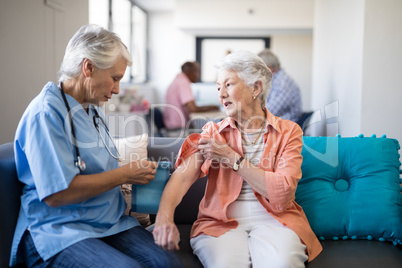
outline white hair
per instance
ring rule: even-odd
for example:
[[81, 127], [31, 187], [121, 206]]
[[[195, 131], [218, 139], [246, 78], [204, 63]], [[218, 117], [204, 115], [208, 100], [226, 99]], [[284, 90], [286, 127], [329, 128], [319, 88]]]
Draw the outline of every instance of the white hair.
[[100, 69], [106, 69], [112, 67], [120, 56], [126, 60], [128, 66], [132, 66], [132, 58], [126, 47], [117, 34], [96, 25], [90, 24], [81, 27], [73, 36], [67, 45], [64, 57], [59, 72], [59, 83], [78, 76], [80, 72], [82, 63], [84, 59], [90, 60], [94, 66]]
[[258, 56], [263, 59], [263, 60], [268, 67], [271, 67], [275, 69], [279, 69], [280, 67], [280, 62], [278, 58], [273, 52], [268, 49], [265, 49], [259, 53]]
[[236, 72], [239, 77], [244, 80], [247, 85], [253, 87], [257, 81], [261, 81], [262, 85], [262, 90], [258, 97], [262, 108], [266, 107], [266, 103], [268, 96], [270, 90], [272, 77], [272, 73], [266, 65], [262, 59], [255, 54], [248, 51], [241, 50], [229, 54], [225, 57], [217, 62], [215, 66], [218, 72], [224, 70], [232, 71]]

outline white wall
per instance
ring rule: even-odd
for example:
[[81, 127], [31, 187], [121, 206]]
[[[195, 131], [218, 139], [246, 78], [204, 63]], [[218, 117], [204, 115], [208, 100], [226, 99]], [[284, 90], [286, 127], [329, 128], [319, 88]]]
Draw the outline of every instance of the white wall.
[[365, 11], [365, 19], [363, 61], [362, 81], [361, 132], [367, 135], [376, 134], [379, 136], [385, 134], [389, 137], [398, 139], [402, 144], [402, 128], [400, 125], [402, 122], [402, 77], [401, 72], [402, 54], [401, 50], [402, 46], [402, 18], [401, 14], [402, 8], [402, 1], [398, 0], [386, 0], [380, 1], [370, 0], [366, 0]]
[[[352, 1], [346, 0], [333, 1], [317, 0], [315, 8], [314, 46], [313, 61], [312, 104], [313, 110], [320, 110], [321, 114], [321, 121], [314, 124], [314, 135], [327, 135], [332, 136], [340, 133], [343, 135], [350, 136], [359, 135], [361, 126], [361, 108], [363, 45], [364, 13], [364, 0], [356, 0]], [[338, 123], [332, 122], [329, 125], [328, 120], [334, 116]]]
[[0, 0], [0, 25], [1, 47], [0, 51], [1, 67], [0, 77], [1, 85], [0, 112], [0, 144], [13, 141], [16, 128], [23, 112], [28, 104], [40, 91], [47, 81], [57, 81], [57, 74], [68, 41], [76, 30], [82, 25], [88, 23], [88, 1], [76, 0], [62, 1], [64, 11], [57, 11], [45, 5], [43, 0]]
[[313, 12], [314, 0], [250, 0], [204, 0], [198, 1], [176, 0], [176, 23], [178, 28], [192, 31], [197, 30], [207, 30], [209, 35], [210, 33], [217, 30], [231, 31], [237, 33], [246, 30], [265, 32], [273, 30], [294, 30], [311, 29], [313, 22]]
[[322, 114], [321, 122], [313, 124], [314, 128], [314, 135], [327, 135], [332, 136], [339, 133], [343, 136], [356, 136], [360, 134], [367, 136], [374, 134], [381, 137], [384, 133], [389, 137], [402, 141], [402, 132], [399, 124], [402, 120], [402, 106], [400, 102], [402, 98], [402, 81], [401, 70], [402, 54], [400, 50], [402, 43], [402, 18], [399, 13], [402, 8], [402, 1], [396, 0], [377, 1], [373, 0], [340, 0], [336, 1], [316, 0], [314, 36], [312, 107]]
[[185, 33], [177, 28], [174, 23], [174, 12], [167, 12], [165, 13], [158, 13], [150, 14], [149, 20], [150, 24], [149, 49], [149, 54], [150, 62], [149, 66], [150, 76], [150, 85], [154, 86], [157, 94], [155, 97], [156, 103], [165, 103], [165, 91], [174, 78], [181, 70], [181, 65], [187, 61], [195, 61], [195, 38], [193, 35]]
[[281, 63], [281, 67], [296, 81], [300, 88], [302, 97], [302, 106], [304, 111], [311, 110], [311, 90], [312, 70], [313, 36], [309, 34], [281, 35], [277, 34], [272, 36], [271, 41], [271, 48], [274, 53], [276, 53]]

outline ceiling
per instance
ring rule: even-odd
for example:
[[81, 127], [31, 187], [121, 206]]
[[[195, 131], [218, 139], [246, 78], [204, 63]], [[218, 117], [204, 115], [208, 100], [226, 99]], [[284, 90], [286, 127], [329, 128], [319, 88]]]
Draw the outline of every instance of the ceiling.
[[130, 0], [135, 3], [140, 7], [144, 9], [149, 12], [162, 12], [173, 11], [176, 5], [176, 0]]
[[[132, 2], [136, 4], [140, 7], [149, 12], [170, 12], [175, 10], [177, 1], [204, 1], [202, 0], [129, 0]], [[230, 0], [213, 0], [216, 1], [226, 1], [230, 2]], [[247, 0], [239, 0], [242, 1], [249, 1]]]

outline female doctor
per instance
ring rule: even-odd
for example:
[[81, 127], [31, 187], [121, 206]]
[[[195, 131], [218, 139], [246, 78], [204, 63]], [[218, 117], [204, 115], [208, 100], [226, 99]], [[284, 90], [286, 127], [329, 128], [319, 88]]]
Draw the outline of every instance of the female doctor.
[[119, 186], [124, 183], [133, 184], [146, 184], [153, 180], [158, 163], [143, 161], [118, 167], [119, 155], [109, 135], [100, 106], [110, 99], [113, 94], [119, 94], [119, 83], [123, 76], [127, 66], [132, 64], [131, 56], [125, 46], [117, 35], [98, 26], [86, 25], [78, 30], [68, 44], [59, 74], [59, 85], [49, 82], [30, 104], [23, 115], [16, 132], [14, 148], [18, 177], [24, 185], [18, 222], [13, 241], [10, 264], [14, 265], [21, 260], [26, 262], [28, 267], [183, 267], [178, 258], [173, 252], [163, 250], [155, 244], [152, 234], [142, 228], [135, 218], [124, 215], [126, 204]]

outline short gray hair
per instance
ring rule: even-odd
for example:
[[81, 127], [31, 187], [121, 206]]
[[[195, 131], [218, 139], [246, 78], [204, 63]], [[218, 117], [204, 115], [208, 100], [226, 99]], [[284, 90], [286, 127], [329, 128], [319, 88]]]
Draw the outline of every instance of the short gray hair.
[[81, 27], [73, 36], [70, 40], [66, 48], [65, 54], [59, 72], [59, 83], [78, 76], [80, 72], [83, 60], [88, 59], [93, 63], [96, 68], [105, 69], [112, 67], [121, 55], [126, 61], [128, 66], [132, 66], [132, 58], [126, 47], [118, 35], [97, 25], [89, 24]]
[[263, 59], [263, 60], [268, 67], [272, 67], [274, 69], [279, 69], [280, 67], [280, 62], [278, 58], [272, 51], [268, 49], [265, 49], [259, 53], [258, 56]]
[[253, 87], [257, 81], [261, 81], [262, 85], [262, 91], [258, 98], [261, 103], [261, 107], [264, 108], [267, 100], [271, 85], [272, 73], [266, 65], [262, 59], [255, 54], [248, 51], [241, 50], [229, 54], [225, 57], [217, 62], [215, 66], [218, 72], [223, 70], [232, 71], [236, 72], [239, 77], [249, 86]]

